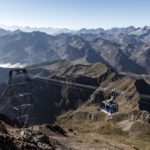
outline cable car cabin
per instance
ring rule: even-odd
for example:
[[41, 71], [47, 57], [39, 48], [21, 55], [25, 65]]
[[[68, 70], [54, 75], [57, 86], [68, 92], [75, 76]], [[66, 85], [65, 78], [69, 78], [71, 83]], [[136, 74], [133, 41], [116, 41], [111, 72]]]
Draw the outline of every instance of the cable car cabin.
[[111, 115], [117, 112], [118, 112], [118, 104], [112, 101], [111, 102], [103, 101], [102, 103], [101, 101], [100, 107], [101, 111], [102, 111], [108, 114], [109, 115]]

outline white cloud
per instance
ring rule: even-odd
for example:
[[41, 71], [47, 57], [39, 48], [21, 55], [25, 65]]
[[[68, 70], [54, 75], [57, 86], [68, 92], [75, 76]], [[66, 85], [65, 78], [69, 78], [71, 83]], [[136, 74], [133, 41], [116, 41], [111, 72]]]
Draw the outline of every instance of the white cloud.
[[5, 68], [23, 68], [27, 65], [26, 64], [22, 64], [18, 63], [14, 64], [7, 63], [3, 64], [0, 64], [0, 67]]

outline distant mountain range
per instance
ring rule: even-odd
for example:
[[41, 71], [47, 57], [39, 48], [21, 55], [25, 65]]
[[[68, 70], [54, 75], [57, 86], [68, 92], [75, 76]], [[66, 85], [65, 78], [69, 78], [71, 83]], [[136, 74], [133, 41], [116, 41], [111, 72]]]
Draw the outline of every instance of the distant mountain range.
[[1, 28], [5, 30], [12, 31], [20, 30], [24, 32], [32, 32], [36, 31], [43, 32], [48, 34], [53, 35], [64, 33], [79, 34], [98, 34], [103, 33], [114, 34], [114, 33], [116, 34], [121, 33], [126, 34], [139, 35], [139, 36], [143, 34], [143, 33], [147, 34], [147, 30], [150, 30], [150, 27], [148, 26], [141, 27], [135, 28], [137, 27], [132, 26], [121, 28], [115, 27], [110, 29], [106, 29], [106, 30], [102, 28], [90, 29], [83, 28], [79, 30], [73, 30], [72, 28], [72, 30], [65, 28], [60, 28], [44, 27], [35, 27], [25, 26], [25, 27], [13, 25], [13, 26], [0, 25], [0, 29]]
[[[131, 26], [126, 28], [113, 28], [108, 30], [100, 29], [83, 29], [76, 31], [65, 29], [56, 29], [54, 32], [53, 28], [31, 28], [29, 27], [18, 30], [12, 31], [8, 30], [0, 29], [0, 64], [13, 64], [13, 65], [17, 63], [25, 65], [29, 65], [38, 64], [45, 62], [51, 62], [58, 59], [65, 59], [77, 64], [77, 63], [84, 64], [88, 64], [97, 62], [101, 62], [111, 66], [119, 71], [128, 72], [138, 74], [150, 74], [150, 27], [146, 26], [142, 28], [136, 28]], [[54, 34], [56, 35], [49, 35]]]
[[76, 33], [76, 30], [70, 30], [66, 28], [59, 28], [45, 27], [34, 27], [24, 26], [26, 27], [18, 26], [13, 25], [15, 26], [11, 26], [1, 25], [0, 28], [4, 28], [3, 29], [11, 31], [20, 30], [24, 32], [31, 32], [38, 31], [46, 33], [52, 35], [54, 35], [62, 33]]

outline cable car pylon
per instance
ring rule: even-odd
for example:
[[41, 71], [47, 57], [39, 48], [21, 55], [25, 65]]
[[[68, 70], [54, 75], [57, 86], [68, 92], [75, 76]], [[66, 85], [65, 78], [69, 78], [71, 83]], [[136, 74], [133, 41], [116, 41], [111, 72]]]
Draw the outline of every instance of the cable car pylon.
[[5, 90], [0, 98], [1, 101], [4, 101], [2, 107], [0, 107], [0, 110], [4, 109], [9, 102], [11, 102], [12, 107], [15, 118], [20, 127], [26, 128], [27, 127], [32, 127], [34, 123], [34, 117], [33, 98], [33, 88], [31, 80], [25, 68], [17, 68], [9, 71], [9, 75], [8, 84], [6, 90]]

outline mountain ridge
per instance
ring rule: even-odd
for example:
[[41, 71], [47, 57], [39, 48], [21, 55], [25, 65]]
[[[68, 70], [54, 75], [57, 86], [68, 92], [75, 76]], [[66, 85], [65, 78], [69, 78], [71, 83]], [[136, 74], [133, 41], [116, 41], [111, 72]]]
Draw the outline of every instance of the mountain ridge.
[[[107, 64], [121, 72], [127, 72], [137, 74], [149, 74], [150, 72], [149, 66], [150, 62], [149, 54], [150, 48], [150, 31], [149, 27], [137, 28], [131, 26], [127, 28], [114, 28], [109, 30], [97, 29], [100, 33], [96, 34], [95, 35], [96, 29], [89, 30], [87, 33], [87, 29], [81, 29], [81, 33], [79, 32], [75, 34], [66, 33], [62, 33], [57, 35], [50, 35], [43, 32], [36, 31], [32, 32], [22, 32], [21, 30], [17, 30], [13, 32], [2, 30], [2, 34], [0, 34], [0, 54], [1, 52], [0, 60], [0, 64], [7, 64], [9, 63], [13, 65], [17, 63], [24, 65], [31, 65], [43, 63], [48, 61], [51, 62], [55, 60], [61, 59], [65, 59], [72, 62], [82, 64], [90, 64], [100, 62]], [[138, 34], [140, 31], [140, 35]]]

